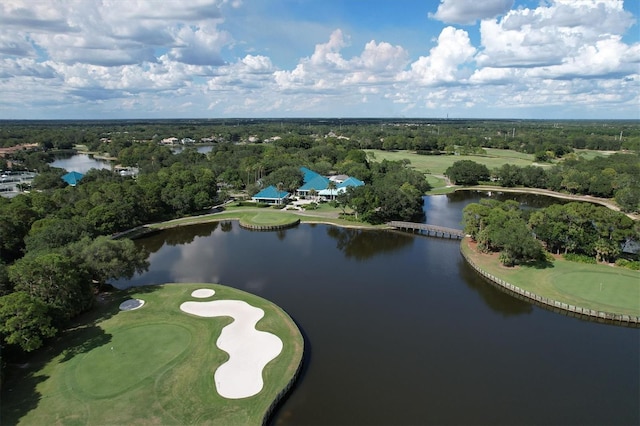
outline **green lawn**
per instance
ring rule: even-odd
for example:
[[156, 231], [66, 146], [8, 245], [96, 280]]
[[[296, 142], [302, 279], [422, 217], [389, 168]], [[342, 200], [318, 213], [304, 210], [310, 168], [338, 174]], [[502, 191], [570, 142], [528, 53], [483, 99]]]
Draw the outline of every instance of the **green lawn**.
[[531, 155], [509, 150], [485, 149], [487, 156], [467, 155], [418, 155], [411, 151], [397, 151], [365, 150], [374, 155], [373, 161], [379, 162], [385, 159], [392, 161], [399, 161], [405, 159], [410, 160], [410, 166], [416, 170], [425, 173], [436, 175], [442, 175], [454, 162], [462, 160], [471, 160], [478, 163], [486, 165], [489, 169], [498, 168], [507, 163], [522, 167], [533, 164], [533, 156]]
[[472, 259], [483, 270], [516, 286], [547, 298], [580, 307], [612, 313], [640, 316], [640, 273], [628, 269], [600, 264], [586, 264], [557, 259], [553, 262], [551, 267], [540, 269], [534, 267], [520, 266], [513, 268], [504, 267], [499, 263], [497, 254], [488, 255], [477, 253], [470, 249], [465, 239], [461, 247]]
[[[113, 300], [83, 319], [83, 323], [64, 334], [49, 350], [34, 357], [26, 369], [10, 368], [3, 384], [2, 407], [2, 424], [67, 425], [177, 424], [259, 425], [272, 403], [293, 377], [301, 362], [303, 354], [303, 339], [296, 325], [286, 313], [271, 303], [256, 296], [224, 286], [209, 284], [180, 284], [138, 288], [116, 293]], [[186, 314], [178, 309], [181, 303], [194, 299], [190, 293], [197, 288], [213, 288], [217, 292], [213, 299], [243, 300], [264, 310], [266, 315], [257, 325], [258, 329], [274, 333], [285, 343], [282, 353], [267, 365], [263, 373], [265, 387], [256, 396], [240, 399], [226, 399], [217, 394], [213, 380], [214, 370], [229, 357], [214, 345], [222, 328], [230, 322], [230, 318], [202, 318]], [[126, 312], [118, 311], [120, 301], [138, 297], [146, 302], [142, 308]]]

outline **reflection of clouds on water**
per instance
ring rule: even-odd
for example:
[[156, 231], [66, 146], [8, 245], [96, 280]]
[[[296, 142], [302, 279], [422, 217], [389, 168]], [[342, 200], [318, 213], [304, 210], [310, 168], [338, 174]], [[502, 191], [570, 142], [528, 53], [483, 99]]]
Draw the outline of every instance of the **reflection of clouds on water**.
[[111, 169], [111, 163], [107, 161], [100, 161], [86, 154], [75, 154], [68, 158], [59, 158], [50, 164], [50, 166], [64, 169], [68, 171], [76, 171], [83, 174], [87, 172], [91, 169]]

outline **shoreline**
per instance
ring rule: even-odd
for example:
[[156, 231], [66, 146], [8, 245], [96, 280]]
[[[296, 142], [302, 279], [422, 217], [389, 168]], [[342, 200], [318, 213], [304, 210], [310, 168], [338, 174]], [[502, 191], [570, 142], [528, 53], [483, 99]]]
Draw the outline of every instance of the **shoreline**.
[[586, 308], [545, 297], [531, 291], [525, 290], [489, 273], [476, 264], [465, 251], [474, 251], [469, 245], [469, 237], [465, 237], [460, 244], [460, 253], [467, 264], [477, 273], [496, 287], [510, 295], [542, 307], [546, 309], [566, 315], [595, 322], [635, 328], [640, 328], [640, 316], [636, 315], [624, 314]]

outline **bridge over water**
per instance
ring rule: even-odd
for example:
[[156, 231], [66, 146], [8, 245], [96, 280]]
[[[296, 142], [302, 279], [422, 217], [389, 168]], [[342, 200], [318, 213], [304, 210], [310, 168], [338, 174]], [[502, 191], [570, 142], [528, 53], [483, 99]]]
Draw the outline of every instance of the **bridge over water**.
[[429, 236], [453, 239], [462, 239], [465, 235], [463, 231], [459, 229], [450, 228], [439, 226], [421, 223], [397, 221], [392, 221], [387, 223], [388, 226], [401, 230], [416, 233], [424, 233]]

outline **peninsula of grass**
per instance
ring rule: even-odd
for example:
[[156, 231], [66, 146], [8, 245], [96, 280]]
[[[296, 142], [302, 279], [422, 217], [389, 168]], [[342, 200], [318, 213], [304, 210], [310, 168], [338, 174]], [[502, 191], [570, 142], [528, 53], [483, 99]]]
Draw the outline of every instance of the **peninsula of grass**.
[[461, 242], [461, 251], [482, 270], [515, 286], [543, 297], [578, 307], [614, 314], [640, 317], [640, 273], [633, 270], [601, 264], [588, 264], [573, 262], [559, 258], [546, 267], [527, 266], [505, 267], [498, 261], [498, 254], [484, 254], [475, 250], [468, 237]]
[[[25, 368], [12, 368], [3, 382], [2, 424], [147, 425], [168, 424], [255, 425], [263, 424], [274, 404], [295, 378], [302, 360], [304, 347], [303, 337], [292, 319], [281, 309], [260, 297], [238, 290], [215, 284], [170, 284], [161, 286], [139, 287], [116, 293], [112, 299], [84, 318], [82, 322], [59, 338], [48, 350], [36, 355]], [[230, 357], [215, 345], [222, 329], [233, 320], [228, 317], [204, 318], [191, 315], [180, 310], [180, 305], [187, 301], [201, 301], [190, 295], [195, 289], [215, 289], [214, 300], [241, 300], [264, 310], [265, 315], [257, 324], [256, 329], [276, 334], [283, 342], [282, 352], [263, 369], [264, 386], [256, 396], [238, 399], [227, 399], [217, 394], [213, 372]], [[144, 305], [137, 310], [119, 311], [120, 302], [131, 298], [144, 300]]]

